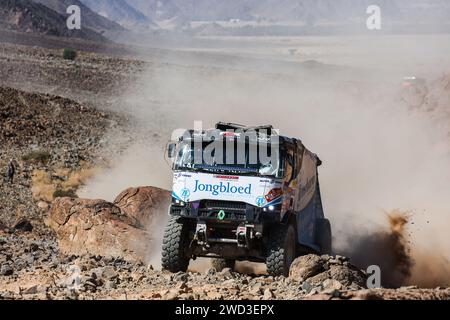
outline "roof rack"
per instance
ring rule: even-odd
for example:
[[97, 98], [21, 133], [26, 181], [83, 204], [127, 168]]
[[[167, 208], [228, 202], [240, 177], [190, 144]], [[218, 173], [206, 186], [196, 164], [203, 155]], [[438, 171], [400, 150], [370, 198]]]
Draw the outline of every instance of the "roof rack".
[[263, 130], [266, 135], [272, 135], [273, 127], [272, 125], [268, 125], [258, 126], [249, 127], [244, 125], [232, 123], [218, 122], [215, 127], [216, 129], [221, 131], [234, 130], [242, 130], [243, 132], [252, 130], [257, 132], [258, 133]]

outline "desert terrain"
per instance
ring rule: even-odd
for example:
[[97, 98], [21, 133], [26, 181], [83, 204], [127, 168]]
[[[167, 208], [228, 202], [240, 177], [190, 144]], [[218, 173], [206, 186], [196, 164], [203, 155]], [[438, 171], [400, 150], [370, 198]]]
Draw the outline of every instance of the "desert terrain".
[[[50, 36], [45, 42], [53, 45], [39, 46], [32, 40], [18, 41], [8, 38], [0, 43], [0, 169], [5, 172], [11, 158], [17, 170], [12, 184], [2, 179], [0, 198], [0, 299], [367, 299], [450, 299], [450, 249], [448, 245], [448, 184], [450, 177], [450, 81], [449, 38], [445, 35], [380, 37], [199, 37], [154, 48], [151, 38], [136, 46], [94, 49], [80, 40], [77, 57], [73, 62], [62, 58], [62, 50]], [[242, 262], [233, 270], [215, 271], [207, 261], [194, 261], [186, 273], [173, 274], [160, 270], [161, 237], [170, 196], [171, 171], [164, 159], [164, 147], [176, 128], [191, 128], [197, 119], [207, 128], [219, 120], [253, 125], [271, 123], [283, 133], [300, 138], [325, 161], [320, 171], [325, 211], [332, 223], [335, 256], [304, 255], [294, 263], [289, 277], [272, 277], [265, 275], [263, 266]], [[366, 266], [380, 264], [384, 289], [366, 289]], [[404, 92], [401, 79], [412, 74], [428, 79], [426, 91]]]

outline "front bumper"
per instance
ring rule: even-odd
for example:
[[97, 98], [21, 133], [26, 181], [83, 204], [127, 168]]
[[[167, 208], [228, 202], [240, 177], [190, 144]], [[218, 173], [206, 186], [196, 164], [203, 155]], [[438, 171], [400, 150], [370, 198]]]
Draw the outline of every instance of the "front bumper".
[[186, 203], [184, 206], [172, 204], [170, 208], [170, 214], [174, 216], [178, 216], [182, 217], [202, 220], [207, 222], [230, 223], [236, 222], [237, 223], [261, 223], [280, 222], [281, 216], [281, 211], [277, 208], [274, 210], [270, 210], [250, 205], [246, 203], [229, 201], [207, 200], [203, 200], [198, 202]]

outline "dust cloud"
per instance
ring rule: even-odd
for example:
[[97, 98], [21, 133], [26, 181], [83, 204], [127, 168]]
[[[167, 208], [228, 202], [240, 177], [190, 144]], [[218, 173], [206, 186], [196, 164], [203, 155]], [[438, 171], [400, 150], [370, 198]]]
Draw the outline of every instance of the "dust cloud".
[[[141, 78], [123, 97], [122, 110], [140, 120], [138, 125], [148, 127], [169, 139], [172, 131], [177, 128], [191, 128], [195, 120], [203, 121], [204, 128], [212, 127], [218, 120], [252, 125], [272, 123], [282, 134], [298, 137], [323, 160], [320, 176], [325, 212], [332, 222], [335, 252], [349, 254], [354, 261], [363, 265], [380, 263], [387, 284], [395, 286], [415, 282], [422, 285], [434, 285], [448, 283], [448, 267], [445, 262], [450, 258], [449, 219], [450, 148], [448, 126], [442, 126], [424, 110], [411, 108], [400, 98], [402, 76], [419, 74], [433, 81], [450, 69], [450, 62], [444, 58], [449, 52], [446, 39], [424, 36], [419, 40], [407, 36], [362, 38], [344, 38], [314, 39], [316, 51], [310, 53], [311, 47], [304, 47], [304, 60], [314, 57], [317, 61], [314, 65], [290, 62], [280, 62], [255, 58], [250, 65], [247, 60], [234, 56], [225, 61], [211, 53], [208, 60], [198, 60], [193, 53], [188, 60], [184, 54], [177, 60], [176, 49], [170, 57], [171, 63], [153, 61]], [[149, 138], [145, 145], [131, 146], [125, 157], [118, 159], [116, 166], [97, 177], [86, 188], [88, 195], [108, 199], [125, 187], [140, 185], [155, 185], [170, 188], [170, 174], [163, 159], [163, 143]], [[408, 239], [401, 237], [386, 219], [386, 212], [398, 207], [413, 214], [408, 221]], [[393, 259], [391, 264], [381, 264], [380, 257], [390, 261], [389, 252], [392, 239], [409, 241], [405, 257], [400, 261]], [[420, 281], [419, 274], [425, 270], [432, 270], [436, 279]], [[251, 48], [251, 38], [245, 49]]]
[[169, 164], [167, 164], [162, 156], [164, 149], [160, 147], [144, 142], [136, 142], [131, 145], [120, 155], [113, 162], [110, 168], [104, 170], [99, 174], [94, 177], [82, 188], [77, 192], [80, 197], [85, 197], [99, 199], [103, 199], [112, 202], [120, 192], [130, 187], [136, 187], [149, 185], [166, 189], [170, 189], [171, 175], [171, 170]]
[[364, 268], [373, 265], [379, 265], [382, 271], [382, 282], [384, 286], [393, 287], [398, 287], [404, 284], [410, 278], [414, 263], [411, 256], [410, 245], [406, 229], [410, 214], [395, 210], [389, 213], [385, 213], [390, 226], [387, 228], [383, 228], [370, 232], [365, 233], [355, 230], [354, 234], [348, 236], [353, 245], [346, 245], [341, 253], [352, 258], [352, 263]]

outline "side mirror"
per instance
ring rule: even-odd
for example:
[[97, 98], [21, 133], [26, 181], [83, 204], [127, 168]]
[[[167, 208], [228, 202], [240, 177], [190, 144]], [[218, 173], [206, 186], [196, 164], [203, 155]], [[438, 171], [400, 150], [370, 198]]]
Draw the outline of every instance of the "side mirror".
[[169, 159], [173, 159], [175, 157], [176, 147], [176, 143], [170, 143], [167, 148], [167, 154]]

